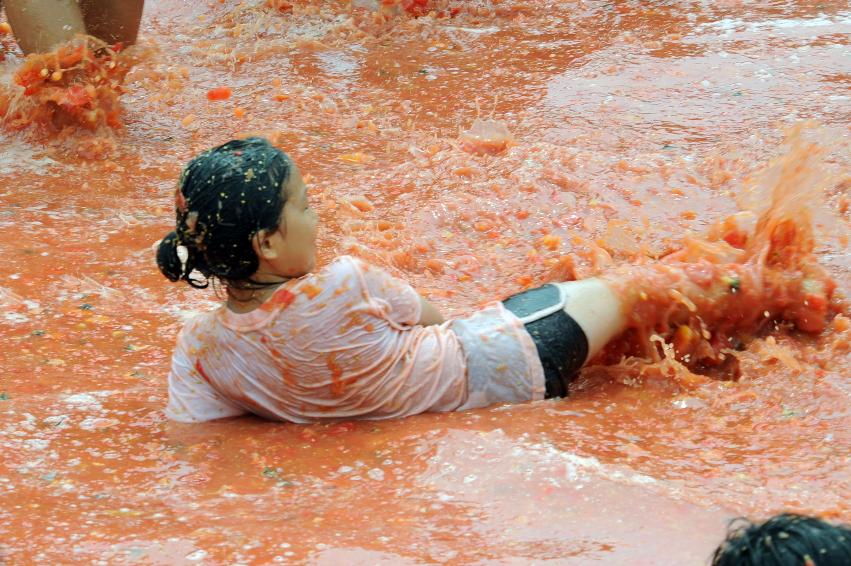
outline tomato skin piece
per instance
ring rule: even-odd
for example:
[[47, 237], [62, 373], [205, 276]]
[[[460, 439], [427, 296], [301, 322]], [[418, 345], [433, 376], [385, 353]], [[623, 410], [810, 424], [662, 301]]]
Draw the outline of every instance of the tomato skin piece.
[[62, 51], [58, 54], [60, 66], [61, 69], [67, 69], [81, 62], [88, 49], [82, 45], [75, 48], [69, 53]]
[[38, 83], [43, 82], [43, 78], [40, 74], [40, 70], [32, 69], [15, 75], [15, 81], [18, 85], [24, 87], [27, 89]]
[[218, 87], [211, 89], [207, 92], [207, 96], [208, 100], [215, 101], [228, 100], [231, 96], [232, 92], [231, 88], [227, 87]]
[[266, 4], [268, 8], [275, 9], [282, 13], [291, 12], [293, 8], [293, 4], [291, 2], [284, 0], [267, 0]]
[[87, 105], [92, 102], [92, 98], [86, 91], [85, 87], [78, 84], [76, 84], [69, 87], [67, 90], [64, 104], [69, 106], [76, 107]]
[[108, 114], [106, 118], [106, 124], [115, 129], [118, 129], [122, 127], [122, 123], [120, 119], [120, 112], [114, 111]]

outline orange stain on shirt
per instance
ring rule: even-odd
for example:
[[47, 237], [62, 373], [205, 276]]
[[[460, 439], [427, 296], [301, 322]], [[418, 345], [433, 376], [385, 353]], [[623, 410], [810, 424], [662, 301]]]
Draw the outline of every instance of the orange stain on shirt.
[[280, 289], [274, 293], [260, 308], [265, 311], [271, 311], [279, 308], [283, 309], [289, 306], [295, 300], [296, 295], [291, 292], [287, 289]]
[[330, 353], [327, 357], [326, 364], [331, 373], [331, 393], [335, 396], [341, 396], [345, 390], [346, 384], [345, 380], [343, 378], [343, 368], [336, 362], [336, 353]]
[[352, 312], [348, 314], [349, 321], [340, 327], [340, 333], [343, 334], [356, 327], [364, 325], [364, 321], [362, 315], [357, 312]]
[[288, 363], [285, 355], [272, 345], [272, 341], [265, 335], [260, 336], [260, 342], [265, 345], [274, 359], [274, 364], [280, 373], [282, 380], [289, 386], [295, 385], [295, 378], [293, 375], [293, 369]]
[[281, 378], [286, 385], [291, 387], [295, 385], [296, 380], [293, 374], [293, 369], [280, 352], [274, 351], [273, 354], [275, 357], [274, 364], [280, 374]]
[[285, 357], [276, 348], [271, 345], [271, 341], [268, 336], [262, 335], [260, 338], [260, 342], [266, 346], [274, 358], [282, 359]]
[[309, 283], [305, 283], [300, 287], [300, 291], [304, 293], [311, 300], [316, 298], [324, 289]]
[[204, 380], [209, 384], [211, 384], [211, 380], [202, 367], [200, 359], [196, 359], [195, 365], [195, 369]]
[[291, 387], [296, 384], [296, 380], [293, 374], [293, 369], [285, 362], [278, 364], [278, 368], [280, 371], [282, 379], [286, 385]]

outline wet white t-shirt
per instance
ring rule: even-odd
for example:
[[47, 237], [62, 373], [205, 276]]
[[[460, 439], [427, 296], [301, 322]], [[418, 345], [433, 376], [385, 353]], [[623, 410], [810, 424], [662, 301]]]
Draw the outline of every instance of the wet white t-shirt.
[[[191, 319], [180, 332], [169, 378], [168, 418], [182, 422], [197, 422], [251, 413], [270, 419], [304, 423], [330, 419], [388, 419], [431, 411], [440, 412], [484, 406], [496, 402], [518, 402], [543, 397], [543, 376], [531, 340], [514, 317], [498, 304], [470, 318], [477, 324], [466, 323], [463, 340], [453, 329], [453, 322], [425, 327], [416, 325], [421, 313], [419, 297], [411, 286], [357, 259], [343, 255], [320, 272], [283, 284], [261, 307], [248, 313], [234, 313], [224, 306]], [[468, 378], [466, 356], [497, 360]], [[468, 390], [468, 380], [476, 390]]]

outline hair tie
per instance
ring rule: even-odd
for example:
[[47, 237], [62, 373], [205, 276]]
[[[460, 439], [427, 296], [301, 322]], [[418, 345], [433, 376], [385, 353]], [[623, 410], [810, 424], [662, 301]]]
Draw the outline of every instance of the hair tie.
[[181, 269], [180, 278], [183, 279], [186, 275], [186, 267], [189, 257], [189, 251], [187, 247], [179, 244], [176, 248], [176, 252], [179, 260], [181, 264]]

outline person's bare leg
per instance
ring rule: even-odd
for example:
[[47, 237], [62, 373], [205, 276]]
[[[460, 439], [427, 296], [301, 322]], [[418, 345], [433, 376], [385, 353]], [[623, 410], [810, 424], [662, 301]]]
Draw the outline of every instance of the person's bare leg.
[[503, 303], [508, 310], [516, 315], [526, 327], [536, 344], [545, 350], [541, 357], [555, 358], [564, 354], [564, 359], [571, 368], [565, 369], [565, 364], [557, 363], [559, 373], [567, 374], [580, 367], [604, 348], [609, 341], [626, 329], [629, 319], [625, 306], [609, 282], [600, 278], [591, 278], [582, 280], [552, 284], [522, 292], [506, 299]]
[[599, 278], [589, 278], [584, 280], [553, 284], [561, 289], [563, 300], [562, 310], [570, 316], [582, 329], [588, 341], [588, 360], [598, 353], [609, 341], [624, 331], [627, 325], [628, 317], [623, 303], [612, 288], [610, 284]]
[[80, 0], [80, 5], [88, 34], [98, 38], [109, 44], [121, 43], [126, 46], [136, 42], [143, 10], [144, 0]]
[[16, 39], [25, 54], [48, 51], [58, 44], [69, 40], [78, 34], [85, 34], [86, 30], [80, 8], [76, 0], [4, 0], [6, 14]]

